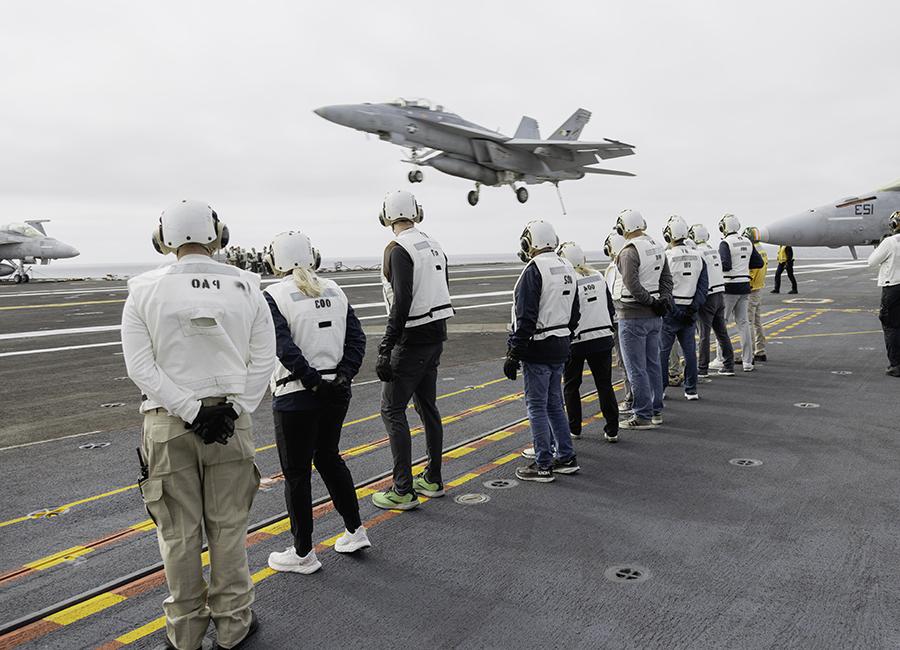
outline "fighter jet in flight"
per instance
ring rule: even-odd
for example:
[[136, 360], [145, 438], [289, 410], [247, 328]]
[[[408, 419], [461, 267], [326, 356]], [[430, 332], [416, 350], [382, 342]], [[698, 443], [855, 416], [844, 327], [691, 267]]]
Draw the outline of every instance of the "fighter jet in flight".
[[30, 278], [28, 264], [36, 264], [38, 259], [42, 265], [48, 264], [50, 260], [77, 257], [80, 253], [76, 248], [46, 235], [43, 224], [49, 220], [29, 220], [22, 223], [0, 225], [0, 277], [13, 274], [16, 283], [28, 282]]
[[891, 232], [888, 222], [891, 214], [900, 208], [900, 180], [877, 190], [846, 198], [791, 216], [780, 219], [771, 224], [757, 228], [760, 240], [772, 244], [796, 246], [825, 246], [833, 248], [848, 246], [854, 259], [858, 259], [855, 245], [878, 245], [883, 238]]
[[[630, 172], [590, 167], [600, 159], [605, 160], [634, 154], [635, 146], [614, 140], [587, 142], [578, 139], [591, 116], [590, 111], [579, 109], [557, 129], [549, 139], [541, 139], [537, 121], [523, 116], [513, 137], [482, 127], [425, 100], [398, 99], [392, 102], [326, 106], [316, 109], [315, 113], [332, 122], [362, 131], [377, 134], [381, 139], [410, 149], [411, 155], [403, 161], [419, 167], [431, 167], [444, 173], [475, 181], [475, 187], [467, 196], [469, 205], [476, 206], [481, 186], [509, 185], [514, 191], [519, 202], [524, 204], [528, 199], [528, 190], [519, 184], [551, 183], [558, 188], [559, 181], [581, 179], [587, 174], [603, 174], [621, 176], [635, 176]], [[423, 182], [423, 173], [419, 168], [409, 171], [407, 178], [410, 183]]]

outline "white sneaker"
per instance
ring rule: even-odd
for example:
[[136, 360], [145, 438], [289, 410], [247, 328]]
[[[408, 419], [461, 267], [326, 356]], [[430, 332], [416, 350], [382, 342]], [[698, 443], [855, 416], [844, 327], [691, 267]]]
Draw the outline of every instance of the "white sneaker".
[[751, 364], [752, 365], [744, 365], [743, 368], [743, 372], [750, 372], [754, 371], [755, 367]]
[[313, 549], [305, 556], [301, 557], [296, 553], [295, 548], [292, 546], [287, 548], [284, 552], [274, 552], [269, 554], [268, 561], [269, 567], [276, 571], [285, 572], [292, 572], [304, 574], [311, 574], [317, 571], [321, 568], [321, 564], [318, 560]]
[[708, 368], [711, 369], [720, 369], [724, 367], [724, 361], [717, 358], [712, 360], [709, 364]]
[[663, 424], [663, 418], [661, 413], [657, 413], [652, 415], [651, 422], [654, 425], [658, 426]]
[[618, 409], [621, 414], [629, 414], [633, 413], [633, 405], [625, 401], [623, 401], [618, 403]]
[[337, 539], [334, 546], [335, 552], [346, 553], [352, 553], [364, 548], [371, 547], [371, 543], [368, 538], [365, 527], [361, 525], [352, 533], [347, 531]]
[[536, 459], [536, 453], [533, 447], [528, 447], [521, 452], [522, 457], [532, 460]]
[[700, 399], [698, 394], [696, 393], [685, 393], [685, 399], [689, 401], [699, 400]]

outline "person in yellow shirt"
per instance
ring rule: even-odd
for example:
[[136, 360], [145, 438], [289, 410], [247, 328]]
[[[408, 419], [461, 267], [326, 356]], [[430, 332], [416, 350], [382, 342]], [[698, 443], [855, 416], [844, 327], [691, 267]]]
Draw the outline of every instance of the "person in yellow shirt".
[[792, 246], [783, 245], [779, 247], [777, 258], [778, 263], [775, 276], [774, 288], [771, 293], [780, 293], [781, 277], [783, 272], [786, 270], [792, 287], [788, 294], [797, 294], [797, 283], [793, 271], [793, 266], [794, 258]]
[[766, 340], [761, 317], [761, 295], [765, 282], [768, 264], [768, 256], [758, 239], [756, 228], [746, 228], [743, 235], [750, 239], [764, 262], [761, 268], [750, 268], [750, 286], [751, 290], [748, 308], [748, 316], [751, 324], [754, 346], [753, 361], [767, 361], [766, 350]]

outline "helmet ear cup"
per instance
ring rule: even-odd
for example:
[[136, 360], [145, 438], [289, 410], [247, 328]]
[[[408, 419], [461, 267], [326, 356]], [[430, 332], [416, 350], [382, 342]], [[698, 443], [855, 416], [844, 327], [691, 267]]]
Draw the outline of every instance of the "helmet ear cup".
[[615, 231], [620, 235], [624, 236], [625, 234], [625, 229], [624, 224], [621, 218], [622, 217], [619, 217], [615, 225]]
[[424, 219], [424, 210], [416, 200], [416, 216], [415, 223], [421, 223]]
[[378, 216], [380, 224], [384, 227], [386, 227], [390, 224], [387, 221], [385, 211], [385, 205], [384, 202]]
[[263, 260], [265, 265], [267, 265], [270, 270], [274, 273], [275, 269], [273, 254], [271, 253], [265, 253]]
[[312, 248], [313, 258], [313, 263], [312, 270], [316, 271], [320, 268], [321, 264], [321, 257], [320, 253], [318, 249]]
[[160, 254], [165, 255], [171, 253], [172, 249], [165, 245], [163, 235], [161, 218], [160, 223], [152, 232], [152, 244], [154, 249]]
[[663, 232], [663, 236], [666, 243], [671, 243], [672, 239], [671, 228], [667, 225]]

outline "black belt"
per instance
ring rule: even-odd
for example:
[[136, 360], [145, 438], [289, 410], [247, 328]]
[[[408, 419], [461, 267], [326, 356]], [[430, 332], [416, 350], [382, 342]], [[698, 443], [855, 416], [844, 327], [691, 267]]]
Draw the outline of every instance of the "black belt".
[[448, 303], [448, 304], [443, 305], [431, 308], [427, 313], [415, 316], [410, 316], [407, 318], [407, 322], [429, 317], [433, 315], [435, 312], [447, 309], [452, 309], [452, 305]]
[[588, 328], [583, 330], [579, 333], [579, 337], [583, 336], [584, 334], [596, 331], [605, 330], [611, 331], [613, 330], [612, 326], [597, 326], [599, 327]]
[[[291, 382], [295, 381], [299, 381], [302, 377], [298, 374], [292, 374], [288, 376], [276, 381], [275, 383], [276, 387], [281, 387]], [[323, 375], [337, 374], [337, 368], [333, 369], [319, 369], [318, 372]]]
[[537, 329], [533, 335], [536, 335], [565, 328], [569, 328], [569, 324], [560, 325], [539, 329]]

